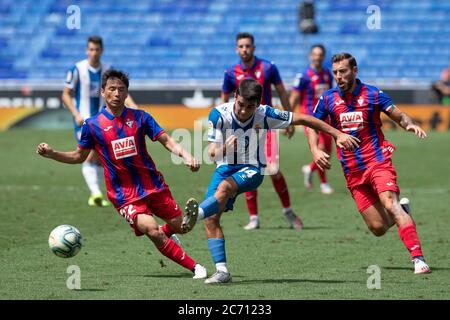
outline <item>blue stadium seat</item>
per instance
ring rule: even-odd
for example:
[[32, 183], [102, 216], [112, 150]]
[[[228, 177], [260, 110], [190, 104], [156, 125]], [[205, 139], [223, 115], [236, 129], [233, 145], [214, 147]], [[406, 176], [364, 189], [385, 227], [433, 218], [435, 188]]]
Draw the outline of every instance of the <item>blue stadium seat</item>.
[[[132, 0], [120, 0], [113, 3], [90, 0], [77, 1], [82, 13], [80, 30], [68, 30], [65, 25], [67, 7], [74, 2], [70, 0], [42, 0], [34, 2], [26, 0], [5, 0], [0, 3], [0, 78], [60, 79], [64, 77], [66, 70], [78, 60], [83, 59], [87, 36], [97, 34], [103, 37], [105, 45], [105, 60], [129, 72], [134, 79], [207, 79], [221, 81], [224, 67], [239, 60], [234, 51], [236, 33], [240, 31], [254, 32], [258, 55], [276, 62], [287, 84], [305, 64], [308, 48], [313, 43], [320, 42], [325, 44], [330, 55], [339, 51], [352, 52], [358, 60], [361, 75], [372, 79], [379, 78], [396, 79], [407, 78], [429, 81], [436, 79], [442, 69], [450, 64], [450, 2], [435, 0], [415, 1], [412, 13], [410, 0], [379, 1], [326, 0], [316, 1], [316, 18], [321, 32], [306, 37], [300, 34], [298, 28], [298, 0], [280, 0], [276, 2], [261, 0], [248, 0], [239, 2], [232, 0]], [[382, 9], [381, 29], [371, 30], [367, 28], [366, 21], [369, 15], [366, 10], [373, 2]]]

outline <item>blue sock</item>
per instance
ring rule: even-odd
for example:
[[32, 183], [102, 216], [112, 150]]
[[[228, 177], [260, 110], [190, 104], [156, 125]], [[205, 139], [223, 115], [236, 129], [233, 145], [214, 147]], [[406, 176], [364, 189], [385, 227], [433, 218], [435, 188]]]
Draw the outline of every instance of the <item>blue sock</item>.
[[219, 213], [219, 207], [217, 199], [213, 196], [211, 196], [206, 199], [199, 205], [200, 207], [199, 218], [202, 219], [206, 218], [215, 214]]
[[226, 263], [225, 243], [225, 239], [223, 238], [209, 238], [208, 241], [208, 246], [213, 260], [215, 264], [220, 263]]

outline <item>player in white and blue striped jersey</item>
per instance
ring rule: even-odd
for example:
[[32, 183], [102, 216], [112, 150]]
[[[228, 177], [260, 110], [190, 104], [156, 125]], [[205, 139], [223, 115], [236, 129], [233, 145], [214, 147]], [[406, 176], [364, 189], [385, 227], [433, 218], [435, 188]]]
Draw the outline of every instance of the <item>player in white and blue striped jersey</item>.
[[205, 219], [205, 224], [209, 250], [216, 266], [217, 272], [207, 279], [204, 283], [226, 283], [231, 281], [231, 276], [227, 269], [224, 234], [220, 224], [220, 215], [225, 211], [232, 210], [236, 197], [243, 192], [254, 190], [262, 183], [264, 175], [265, 159], [264, 147], [266, 134], [268, 129], [281, 129], [292, 125], [304, 125], [327, 133], [335, 138], [337, 146], [350, 150], [358, 146], [358, 140], [333, 128], [324, 122], [309, 115], [278, 110], [266, 105], [260, 105], [262, 94], [262, 87], [256, 80], [249, 78], [241, 81], [235, 93], [235, 101], [231, 103], [226, 103], [212, 109], [209, 116], [208, 151], [209, 156], [215, 161], [217, 166], [210, 183], [204, 200], [199, 206], [198, 210], [187, 210], [183, 219], [183, 227], [189, 229], [193, 228], [198, 218]]
[[[72, 114], [74, 119], [74, 131], [75, 137], [79, 142], [81, 135], [81, 128], [85, 120], [97, 114], [102, 106], [102, 99], [100, 94], [102, 74], [112, 67], [109, 64], [101, 62], [101, 56], [103, 52], [103, 42], [101, 38], [97, 36], [92, 36], [88, 38], [86, 53], [88, 58], [78, 62], [68, 70], [66, 78], [65, 85], [62, 95], [62, 100], [64, 104]], [[82, 165], [82, 173], [91, 194], [88, 200], [89, 206], [108, 206], [109, 202], [104, 198], [100, 188], [99, 182], [103, 175], [103, 169], [94, 150]], [[129, 107], [137, 109], [137, 106], [129, 95], [125, 104]]]

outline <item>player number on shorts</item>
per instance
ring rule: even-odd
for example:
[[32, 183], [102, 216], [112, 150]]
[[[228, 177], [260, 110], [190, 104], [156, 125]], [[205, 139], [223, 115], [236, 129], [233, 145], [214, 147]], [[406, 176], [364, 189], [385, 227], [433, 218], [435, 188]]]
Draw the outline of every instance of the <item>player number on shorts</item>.
[[256, 170], [248, 169], [247, 167], [242, 169], [238, 172], [244, 172], [246, 175], [248, 179], [253, 178], [251, 177], [257, 173], [257, 171]]
[[135, 211], [137, 210], [133, 208], [133, 205], [129, 205], [124, 207], [119, 210], [120, 215], [121, 215], [126, 219], [129, 224], [133, 224], [134, 222], [131, 217], [133, 213], [137, 212]]

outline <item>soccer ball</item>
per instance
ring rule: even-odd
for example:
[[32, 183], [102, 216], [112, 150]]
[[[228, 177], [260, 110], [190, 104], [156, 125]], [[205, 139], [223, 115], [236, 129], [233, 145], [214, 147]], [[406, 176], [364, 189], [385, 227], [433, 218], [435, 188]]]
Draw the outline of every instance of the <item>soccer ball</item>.
[[78, 229], [70, 225], [61, 225], [52, 230], [49, 236], [49, 246], [53, 253], [58, 256], [64, 258], [69, 258], [75, 256], [80, 250], [82, 246], [82, 238], [81, 234]]

